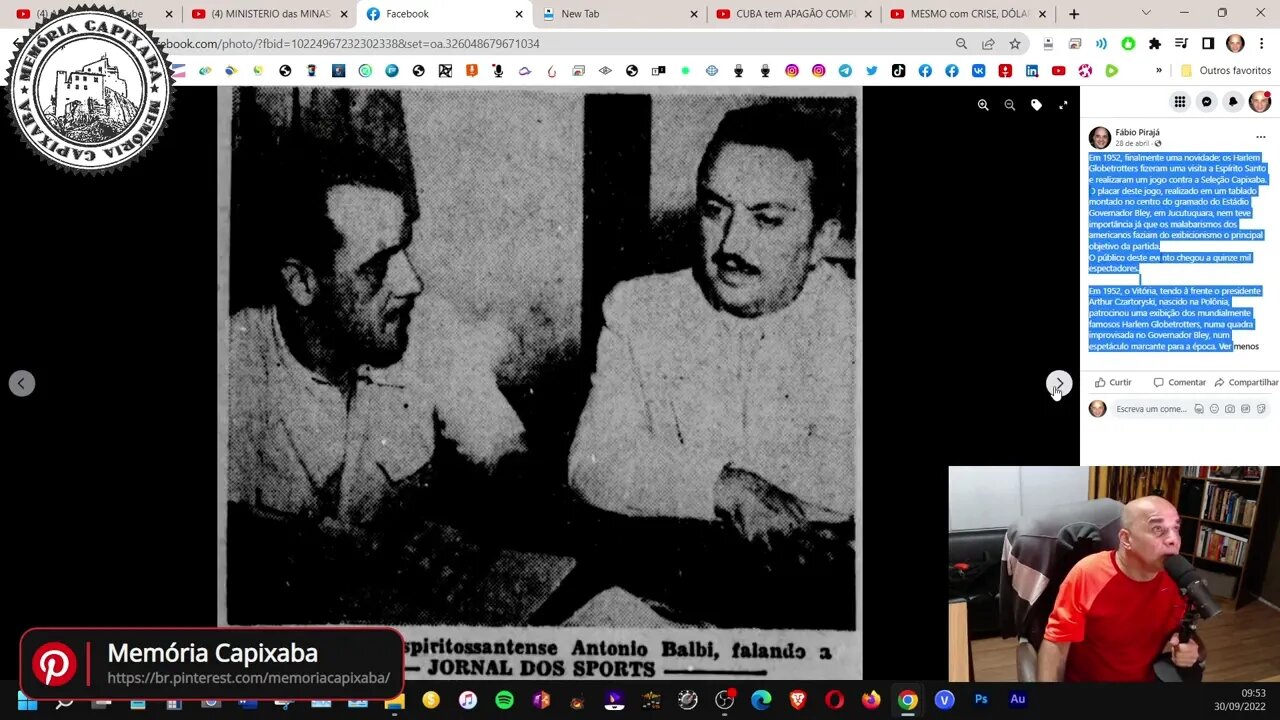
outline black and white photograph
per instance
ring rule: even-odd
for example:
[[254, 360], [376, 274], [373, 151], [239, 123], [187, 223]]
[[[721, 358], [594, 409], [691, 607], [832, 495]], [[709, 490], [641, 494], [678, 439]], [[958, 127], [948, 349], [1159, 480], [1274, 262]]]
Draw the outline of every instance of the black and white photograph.
[[[555, 641], [566, 660], [593, 643], [645, 643], [660, 676], [670, 660], [708, 674], [786, 668], [786, 678], [859, 676], [857, 405], [857, 251], [860, 238], [859, 88], [805, 95], [675, 91], [382, 90], [243, 87], [223, 90], [220, 334], [225, 390], [219, 424], [225, 452], [220, 549], [220, 621], [230, 625], [374, 624], [398, 627], [407, 639], [411, 679], [451, 673], [437, 658], [461, 654], [429, 643], [444, 637], [468, 642]], [[668, 640], [690, 650], [668, 658]]]

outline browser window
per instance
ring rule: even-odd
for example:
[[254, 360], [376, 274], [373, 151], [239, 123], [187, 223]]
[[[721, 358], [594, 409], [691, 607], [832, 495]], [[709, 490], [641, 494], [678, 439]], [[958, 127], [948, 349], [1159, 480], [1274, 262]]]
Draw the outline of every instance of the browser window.
[[6, 185], [4, 471], [13, 488], [18, 711], [253, 709], [448, 717], [559, 714], [742, 716], [762, 712], [984, 715], [994, 705], [1050, 715], [1086, 707], [1067, 683], [1102, 683], [1118, 707], [1264, 709], [1280, 660], [1261, 639], [1280, 628], [1275, 334], [1268, 231], [1273, 217], [1275, 11], [1254, 5], [1120, 7], [1116, 3], [898, 6], [839, 1], [756, 5], [302, 0], [73, 6], [23, 0], [0, 12], [7, 122], [0, 150]]

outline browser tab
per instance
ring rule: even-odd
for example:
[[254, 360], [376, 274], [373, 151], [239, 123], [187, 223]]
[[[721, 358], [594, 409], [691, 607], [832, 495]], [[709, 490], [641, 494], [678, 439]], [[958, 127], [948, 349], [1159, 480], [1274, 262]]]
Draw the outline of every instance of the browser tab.
[[[355, 21], [352, 11], [355, 6], [354, 0], [268, 0], [264, 3], [253, 0], [220, 0], [204, 3], [196, 1], [187, 5], [180, 5], [168, 0], [128, 0], [116, 6], [121, 13], [142, 23], [151, 29], [191, 29], [319, 27], [344, 28], [353, 26]], [[69, 4], [53, 0], [21, 0], [17, 12], [0, 15], [0, 27], [24, 27], [26, 23], [40, 22], [67, 8]]]

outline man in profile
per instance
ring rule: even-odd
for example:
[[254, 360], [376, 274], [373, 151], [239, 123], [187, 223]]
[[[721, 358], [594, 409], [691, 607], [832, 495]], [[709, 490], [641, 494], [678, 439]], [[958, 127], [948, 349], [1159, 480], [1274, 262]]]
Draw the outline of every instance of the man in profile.
[[[840, 200], [853, 189], [841, 189], [839, 153], [829, 130], [807, 115], [783, 106], [765, 105], [731, 111], [723, 118], [697, 169], [697, 203], [701, 249], [691, 270], [642, 278], [617, 285], [606, 300], [592, 388], [570, 454], [570, 481], [586, 502], [625, 516], [691, 519], [719, 527], [777, 559], [834, 537], [851, 544], [854, 509], [853, 439], [854, 361], [854, 295], [852, 279], [822, 256], [841, 235]], [[852, 557], [840, 570], [852, 581]]]
[[1243, 50], [1245, 42], [1243, 36], [1239, 34], [1232, 34], [1227, 39], [1226, 44], [1230, 52], [1234, 53], [1238, 53]]
[[1164, 569], [1165, 558], [1179, 554], [1181, 540], [1179, 511], [1165, 499], [1150, 495], [1128, 503], [1124, 509], [1118, 549], [1099, 552], [1082, 559], [1069, 572], [1059, 591], [1037, 656], [1037, 676], [1039, 681], [1102, 682], [1154, 682], [1153, 662], [1164, 652], [1171, 652], [1173, 663], [1181, 668], [1204, 662], [1205, 652], [1198, 636], [1179, 644], [1177, 630], [1187, 608], [1176, 584]]
[[[257, 229], [275, 243], [276, 301], [271, 305], [241, 309], [230, 320], [229, 500], [252, 519], [278, 519], [279, 535], [228, 534], [230, 544], [251, 542], [258, 547], [237, 557], [244, 563], [262, 562], [269, 573], [319, 576], [294, 578], [290, 591], [313, 582], [323, 587], [325, 574], [357, 572], [326, 552], [358, 565], [399, 540], [392, 533], [427, 492], [461, 481], [452, 470], [464, 465], [489, 472], [507, 455], [521, 451], [523, 426], [501, 393], [476, 341], [447, 302], [428, 295], [408, 253], [414, 219], [405, 178], [392, 165], [370, 152], [342, 149], [310, 165], [279, 200], [278, 225]], [[285, 548], [265, 543], [268, 536]], [[242, 593], [261, 590], [241, 585]]]
[[1110, 131], [1106, 128], [1100, 126], [1093, 129], [1090, 134], [1090, 144], [1096, 149], [1106, 149], [1110, 144], [1112, 139]]

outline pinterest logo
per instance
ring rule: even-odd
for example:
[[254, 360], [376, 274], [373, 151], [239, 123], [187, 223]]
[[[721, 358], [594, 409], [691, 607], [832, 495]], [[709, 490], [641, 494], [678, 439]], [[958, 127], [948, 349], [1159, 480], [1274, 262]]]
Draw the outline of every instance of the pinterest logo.
[[34, 654], [32, 661], [32, 668], [35, 675], [41, 682], [50, 687], [59, 687], [70, 681], [75, 675], [77, 668], [77, 660], [73, 651], [65, 644], [58, 642], [49, 642], [40, 646]]

